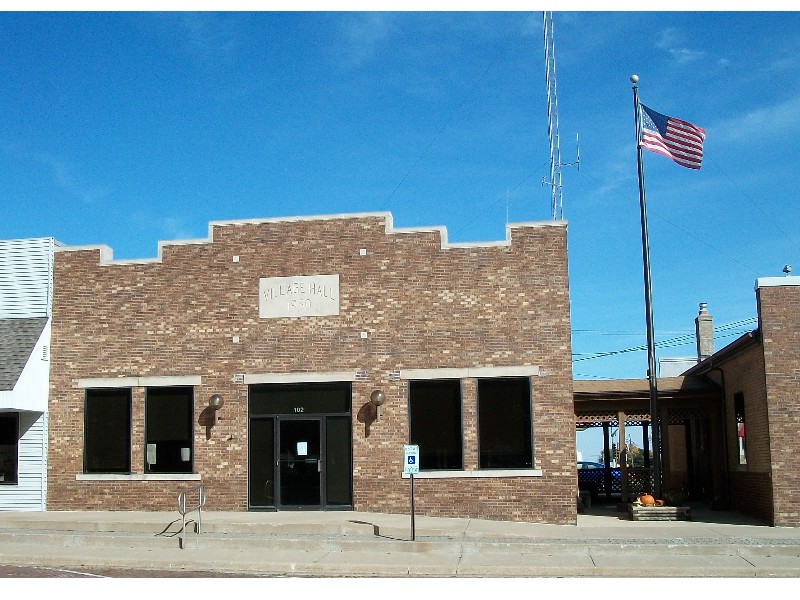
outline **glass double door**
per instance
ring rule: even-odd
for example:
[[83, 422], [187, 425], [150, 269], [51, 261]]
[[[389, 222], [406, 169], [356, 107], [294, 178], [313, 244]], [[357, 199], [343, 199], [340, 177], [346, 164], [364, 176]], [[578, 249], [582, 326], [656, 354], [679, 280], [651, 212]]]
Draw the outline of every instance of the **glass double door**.
[[276, 465], [278, 469], [278, 504], [284, 506], [302, 506], [319, 507], [322, 503], [322, 491], [321, 487], [323, 468], [321, 452], [321, 433], [322, 419], [290, 419], [278, 418], [278, 441], [279, 453]]
[[329, 416], [311, 417], [274, 416], [263, 418], [252, 418], [250, 427], [249, 508], [303, 509], [346, 508], [352, 505], [351, 433], [349, 416]]
[[348, 508], [352, 506], [352, 439], [351, 418], [352, 390], [349, 382], [328, 382], [322, 383], [272, 384], [256, 384], [249, 387], [248, 506], [252, 509], [321, 509]]

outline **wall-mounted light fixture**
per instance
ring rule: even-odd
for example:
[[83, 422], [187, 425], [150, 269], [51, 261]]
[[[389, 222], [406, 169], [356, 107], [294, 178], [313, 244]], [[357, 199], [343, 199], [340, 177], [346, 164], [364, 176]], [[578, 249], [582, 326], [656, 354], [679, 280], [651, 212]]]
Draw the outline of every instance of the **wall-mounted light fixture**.
[[385, 400], [385, 395], [382, 390], [376, 389], [371, 393], [370, 398], [370, 403], [376, 407], [376, 419], [380, 417], [380, 407], [384, 404]]
[[224, 405], [224, 398], [219, 394], [213, 394], [209, 399], [209, 406], [214, 412], [214, 424], [218, 423], [219, 417], [219, 411]]

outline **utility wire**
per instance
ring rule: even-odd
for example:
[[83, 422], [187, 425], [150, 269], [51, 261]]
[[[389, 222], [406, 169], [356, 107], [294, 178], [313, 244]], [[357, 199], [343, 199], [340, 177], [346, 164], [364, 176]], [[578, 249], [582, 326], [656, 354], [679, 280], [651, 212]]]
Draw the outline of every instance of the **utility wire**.
[[[644, 330], [618, 330], [614, 331], [604, 330], [580, 329], [573, 329], [571, 333], [576, 334], [609, 335], [632, 336], [645, 336]], [[716, 333], [756, 322], [757, 317], [751, 317], [724, 325], [714, 326], [714, 332]], [[655, 333], [660, 335], [669, 334], [684, 336], [692, 336], [696, 334], [685, 329], [679, 330], [661, 330]]]
[[[646, 345], [620, 350], [593, 354], [588, 356], [581, 354], [573, 354], [573, 362], [579, 362], [618, 355], [648, 350]], [[688, 344], [690, 340], [683, 340], [678, 343], [668, 344], [664, 342], [654, 344], [658, 348], [666, 348], [679, 347]], [[716, 339], [726, 339], [726, 338], [747, 333], [747, 329], [735, 333], [735, 331], [719, 337]]]
[[[649, 213], [690, 237], [703, 244], [726, 258], [752, 272], [757, 276], [762, 275], [759, 271], [735, 258], [718, 248], [708, 243], [708, 242], [662, 216], [657, 212], [648, 207]], [[586, 172], [586, 167], [581, 172], [585, 174], [599, 184], [608, 187], [610, 190], [626, 200], [634, 202], [632, 197], [621, 192], [613, 187], [598, 179], [591, 174]], [[638, 198], [636, 202], [638, 205]]]
[[707, 161], [712, 165], [729, 180], [732, 185], [749, 201], [751, 205], [764, 215], [764, 216], [779, 232], [783, 234], [792, 245], [800, 251], [800, 246], [787, 232], [783, 230], [777, 222], [754, 201], [714, 160]]
[[396, 186], [384, 201], [384, 208], [381, 210], [386, 210], [388, 203], [416, 168], [423, 158], [435, 143], [450, 123], [468, 100], [479, 85], [505, 52], [512, 39], [516, 37], [518, 33], [528, 21], [533, 13], [528, 13], [517, 29], [512, 32], [507, 38], [502, 48], [462, 98], [459, 104], [415, 161]]
[[[628, 353], [647, 350], [647, 346], [643, 345], [614, 351], [593, 353], [589, 354], [579, 353], [573, 353], [573, 362], [577, 362]], [[731, 336], [745, 333], [749, 330], [745, 330], [729, 331], [733, 329], [741, 328], [749, 323], [753, 323], [758, 319], [754, 318], [749, 318], [718, 327], [714, 329], [716, 339], [724, 339]], [[695, 340], [695, 334], [685, 334], [684, 335], [654, 343], [657, 348], [664, 348], [681, 346]], [[727, 332], [723, 335], [717, 336], [716, 333]]]
[[[486, 213], [510, 195], [514, 191], [525, 183], [536, 174], [536, 172], [529, 174], [529, 175], [505, 193], [499, 197], [471, 220], [455, 231], [453, 235], [457, 234], [471, 225]], [[545, 164], [549, 163], [549, 160], [545, 163]]]

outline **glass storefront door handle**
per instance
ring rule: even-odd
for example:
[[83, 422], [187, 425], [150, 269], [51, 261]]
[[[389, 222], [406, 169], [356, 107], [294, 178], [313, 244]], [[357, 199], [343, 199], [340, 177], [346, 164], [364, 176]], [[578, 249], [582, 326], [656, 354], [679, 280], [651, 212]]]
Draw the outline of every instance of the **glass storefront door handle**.
[[318, 459], [317, 462], [318, 472], [322, 473], [321, 472], [322, 468], [321, 467], [321, 460]]

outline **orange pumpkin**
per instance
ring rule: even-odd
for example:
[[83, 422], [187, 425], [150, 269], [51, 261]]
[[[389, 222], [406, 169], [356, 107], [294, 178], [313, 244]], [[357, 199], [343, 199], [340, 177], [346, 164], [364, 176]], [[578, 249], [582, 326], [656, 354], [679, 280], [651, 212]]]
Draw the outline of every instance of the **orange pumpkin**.
[[640, 502], [644, 506], [655, 506], [656, 504], [655, 498], [651, 495], [647, 494], [639, 497]]

